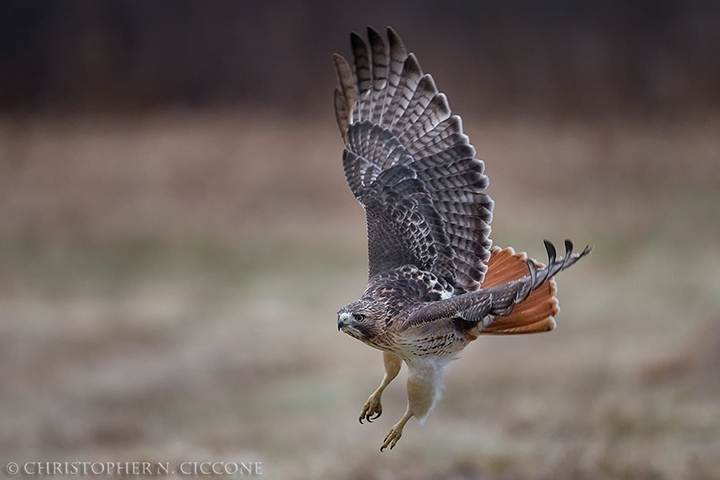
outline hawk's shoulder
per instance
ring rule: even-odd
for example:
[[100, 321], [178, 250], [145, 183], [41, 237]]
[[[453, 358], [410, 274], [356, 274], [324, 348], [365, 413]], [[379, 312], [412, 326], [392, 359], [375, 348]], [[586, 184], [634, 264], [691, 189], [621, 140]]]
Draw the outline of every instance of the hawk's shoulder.
[[442, 278], [432, 273], [421, 269], [413, 265], [407, 264], [389, 271], [384, 272], [371, 278], [364, 295], [374, 298], [376, 302], [382, 303], [385, 309], [389, 314], [388, 318], [393, 318], [399, 315], [404, 311], [408, 312], [413, 310], [420, 305], [453, 297], [455, 291], [454, 287]]

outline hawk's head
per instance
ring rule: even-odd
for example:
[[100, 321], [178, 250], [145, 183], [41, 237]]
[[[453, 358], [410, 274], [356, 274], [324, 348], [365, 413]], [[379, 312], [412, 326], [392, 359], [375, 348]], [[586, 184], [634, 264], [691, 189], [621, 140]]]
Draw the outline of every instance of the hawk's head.
[[338, 311], [338, 329], [351, 336], [358, 339], [363, 340], [371, 339], [380, 333], [379, 328], [379, 321], [382, 317], [382, 310], [374, 299], [370, 297], [364, 297], [345, 306]]

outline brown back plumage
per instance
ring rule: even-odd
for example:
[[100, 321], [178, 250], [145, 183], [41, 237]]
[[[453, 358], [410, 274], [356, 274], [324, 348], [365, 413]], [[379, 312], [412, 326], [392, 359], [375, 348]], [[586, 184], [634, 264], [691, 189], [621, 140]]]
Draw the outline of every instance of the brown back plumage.
[[463, 132], [460, 116], [452, 115], [445, 95], [439, 92], [431, 76], [423, 73], [415, 56], [408, 53], [398, 35], [389, 27], [387, 45], [378, 32], [368, 26], [369, 45], [358, 35], [352, 33], [351, 40], [354, 59], [354, 69], [341, 55], [334, 55], [340, 86], [335, 89], [336, 119], [346, 145], [343, 157], [345, 175], [351, 190], [366, 211], [368, 228], [369, 272], [371, 277], [409, 263], [434, 274], [454, 287], [457, 293], [477, 290], [484, 277], [491, 243], [489, 239], [493, 202], [484, 192], [488, 182], [482, 161], [474, 158], [475, 150]]

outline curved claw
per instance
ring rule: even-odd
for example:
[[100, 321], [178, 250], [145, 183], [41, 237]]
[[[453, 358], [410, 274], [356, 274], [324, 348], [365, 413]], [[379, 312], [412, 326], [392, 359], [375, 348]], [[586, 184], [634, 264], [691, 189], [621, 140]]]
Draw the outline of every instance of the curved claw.
[[402, 435], [402, 426], [396, 425], [390, 431], [385, 438], [383, 444], [380, 449], [381, 453], [388, 447], [392, 450]]
[[359, 419], [359, 423], [362, 424], [364, 420], [368, 422], [369, 423], [373, 423], [373, 421], [380, 417], [381, 413], [381, 412], [373, 414], [372, 416], [372, 413], [363, 414]]
[[371, 423], [382, 415], [382, 405], [379, 399], [374, 395], [369, 397], [362, 410], [359, 419], [359, 421], [362, 425], [364, 420]]

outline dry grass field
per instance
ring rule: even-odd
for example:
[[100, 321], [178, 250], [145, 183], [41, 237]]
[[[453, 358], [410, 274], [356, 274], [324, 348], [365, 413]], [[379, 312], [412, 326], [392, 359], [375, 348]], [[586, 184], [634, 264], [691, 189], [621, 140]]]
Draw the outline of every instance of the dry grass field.
[[173, 468], [186, 461], [262, 462], [263, 477], [277, 479], [524, 479], [531, 480], [604, 479], [693, 480], [720, 479], [720, 125], [718, 118], [669, 122], [611, 121], [547, 125], [532, 121], [492, 124], [466, 119], [466, 129], [486, 165], [496, 205], [493, 240], [543, 259], [542, 238], [595, 245], [594, 253], [558, 278], [561, 311], [556, 332], [536, 336], [480, 338], [450, 367], [444, 398], [422, 427], [412, 420], [394, 451], [379, 453], [383, 437], [404, 411], [404, 374], [386, 390], [383, 416], [371, 425], [358, 424], [359, 410], [382, 376], [381, 354], [336, 331], [336, 310], [362, 293], [366, 275], [364, 217], [343, 180], [340, 161], [341, 143], [330, 111], [302, 119], [246, 111], [113, 117], [0, 118], [0, 462], [57, 461], [168, 461]]

